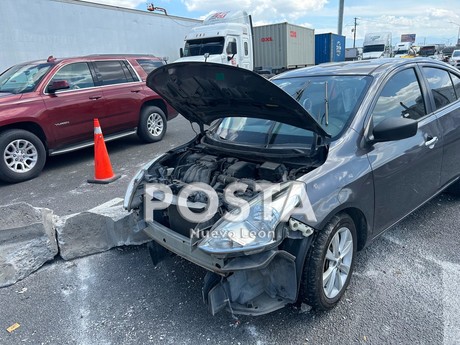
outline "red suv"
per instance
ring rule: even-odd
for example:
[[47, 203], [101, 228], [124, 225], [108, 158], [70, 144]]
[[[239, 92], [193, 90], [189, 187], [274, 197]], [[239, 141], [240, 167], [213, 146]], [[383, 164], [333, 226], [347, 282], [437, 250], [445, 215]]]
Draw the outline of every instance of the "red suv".
[[94, 55], [84, 57], [57, 59], [50, 57], [46, 60], [23, 63], [13, 66], [0, 74], [0, 180], [7, 182], [18, 182], [33, 178], [39, 175], [45, 163], [47, 155], [56, 155], [93, 145], [93, 118], [99, 118], [106, 141], [137, 133], [141, 139], [147, 142], [160, 141], [166, 132], [167, 121], [177, 116], [177, 112], [157, 94], [145, 85], [146, 76], [155, 68], [165, 63], [162, 59], [148, 55]]

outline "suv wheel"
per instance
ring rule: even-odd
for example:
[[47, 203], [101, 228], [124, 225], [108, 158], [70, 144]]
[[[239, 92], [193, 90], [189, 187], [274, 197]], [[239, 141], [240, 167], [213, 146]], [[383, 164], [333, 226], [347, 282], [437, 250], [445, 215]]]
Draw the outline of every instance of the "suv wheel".
[[156, 142], [161, 140], [166, 132], [167, 124], [166, 118], [163, 112], [160, 108], [154, 106], [150, 106], [143, 109], [141, 113], [138, 134], [141, 139], [146, 142]]
[[46, 160], [46, 153], [44, 145], [38, 137], [32, 133], [25, 130], [15, 129], [0, 133], [0, 180], [11, 183], [19, 182], [34, 178], [39, 175], [43, 168]]
[[353, 220], [346, 214], [342, 213], [333, 217], [323, 230], [319, 232], [312, 246], [310, 254], [305, 264], [304, 269], [299, 296], [301, 302], [304, 302], [317, 309], [324, 310], [333, 308], [339, 301], [343, 295], [349, 283], [352, 273], [357, 244], [356, 243], [356, 229]]

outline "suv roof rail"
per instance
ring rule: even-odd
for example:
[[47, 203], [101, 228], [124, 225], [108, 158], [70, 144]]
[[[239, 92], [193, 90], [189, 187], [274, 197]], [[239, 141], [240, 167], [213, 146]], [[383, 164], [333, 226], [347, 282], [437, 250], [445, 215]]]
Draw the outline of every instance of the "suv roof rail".
[[119, 56], [128, 57], [139, 57], [146, 56], [159, 58], [159, 57], [152, 54], [123, 54], [119, 53], [121, 54], [90, 54], [85, 56], [88, 57], [121, 57]]

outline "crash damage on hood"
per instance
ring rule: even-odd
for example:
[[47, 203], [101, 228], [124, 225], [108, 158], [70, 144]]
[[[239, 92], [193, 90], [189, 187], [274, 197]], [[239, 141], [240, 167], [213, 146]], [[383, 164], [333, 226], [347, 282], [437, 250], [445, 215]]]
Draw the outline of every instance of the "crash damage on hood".
[[[225, 308], [235, 314], [259, 315], [273, 311], [297, 300], [304, 259], [312, 239], [313, 229], [306, 225], [307, 218], [281, 218], [287, 203], [292, 210], [300, 202], [306, 206], [306, 184], [298, 179], [321, 166], [327, 157], [328, 145], [322, 140], [329, 136], [323, 129], [294, 98], [266, 79], [252, 72], [234, 67], [208, 63], [183, 62], [159, 67], [148, 76], [147, 85], [163, 97], [188, 120], [198, 123], [203, 130], [193, 140], [162, 155], [145, 166], [130, 182], [123, 206], [139, 215], [138, 228], [150, 236], [149, 252], [155, 265], [166, 258], [168, 250], [206, 269], [202, 295], [212, 315]], [[240, 145], [228, 136], [223, 141], [218, 134], [219, 128], [235, 136], [249, 121], [260, 130], [260, 123], [287, 126], [284, 132], [288, 137], [281, 145], [274, 147], [263, 147], [255, 145]], [[275, 186], [274, 206], [269, 220], [260, 219], [260, 213], [263, 208], [265, 193], [270, 186]], [[288, 136], [297, 131], [297, 138], [304, 138], [305, 133], [311, 142], [294, 147]], [[229, 221], [227, 215], [237, 215], [240, 211], [248, 215], [245, 220]], [[225, 125], [233, 121], [239, 124], [231, 132]], [[256, 133], [264, 138], [263, 128], [260, 133], [248, 132], [251, 141]], [[257, 231], [255, 238], [246, 238], [249, 231]], [[220, 119], [207, 129], [203, 128]], [[238, 235], [229, 237], [230, 232]], [[184, 206], [190, 211], [184, 212]]]

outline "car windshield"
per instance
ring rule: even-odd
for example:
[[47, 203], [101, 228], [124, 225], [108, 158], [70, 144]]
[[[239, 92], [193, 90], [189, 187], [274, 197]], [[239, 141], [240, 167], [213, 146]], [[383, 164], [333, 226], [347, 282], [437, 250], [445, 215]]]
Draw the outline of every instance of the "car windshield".
[[[333, 138], [338, 137], [354, 115], [364, 95], [365, 90], [370, 81], [370, 77], [364, 76], [323, 76], [319, 77], [304, 77], [274, 80], [273, 82], [297, 100], [322, 126]], [[245, 117], [229, 117], [222, 120], [219, 124], [212, 128], [209, 134], [212, 139], [244, 145], [248, 145], [267, 148], [290, 147], [309, 148], [315, 137], [314, 133], [308, 130], [277, 122], [271, 120]]]
[[384, 51], [385, 47], [385, 45], [383, 44], [380, 44], [376, 45], [368, 45], [363, 47], [363, 53], [377, 52], [381, 52]]
[[453, 51], [452, 57], [460, 57], [460, 50], [455, 50], [457, 51]]
[[191, 40], [186, 41], [184, 49], [184, 57], [193, 56], [201, 56], [208, 52], [211, 55], [217, 54], [221, 54], [223, 52], [224, 44], [224, 37], [216, 37], [212, 38], [208, 38]]
[[43, 77], [49, 70], [53, 64], [45, 63], [38, 64], [34, 63], [35, 64], [26, 64], [16, 65], [7, 70], [0, 75], [0, 92], [17, 94], [30, 92], [35, 90], [35, 89]]
[[364, 76], [320, 76], [316, 77], [304, 77], [284, 79], [277, 79], [272, 81], [298, 101], [308, 112], [324, 129], [328, 133], [334, 138], [340, 134], [345, 126], [354, 115], [364, 95], [364, 92], [370, 82], [370, 77]]

